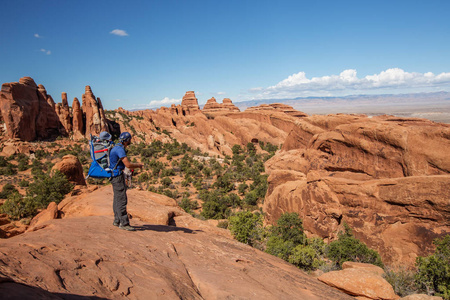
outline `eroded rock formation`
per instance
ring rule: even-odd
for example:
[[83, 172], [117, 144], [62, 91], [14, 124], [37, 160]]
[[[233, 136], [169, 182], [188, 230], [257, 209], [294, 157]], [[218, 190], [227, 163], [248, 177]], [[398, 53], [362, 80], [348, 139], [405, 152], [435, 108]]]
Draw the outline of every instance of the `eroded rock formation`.
[[219, 104], [213, 96], [211, 99], [207, 100], [207, 102], [204, 106], [202, 110], [203, 113], [225, 112], [237, 112], [241, 111], [232, 103], [232, 101], [228, 98], [223, 99], [223, 103]]
[[83, 173], [83, 169], [81, 164], [77, 157], [73, 155], [65, 155], [62, 160], [54, 165], [52, 169], [59, 171], [66, 176], [69, 181], [78, 185], [86, 185], [85, 179]]
[[100, 98], [96, 99], [92, 91], [90, 86], [85, 86], [85, 94], [82, 95], [82, 110], [85, 117], [86, 122], [85, 127], [85, 133], [84, 133], [87, 138], [90, 134], [94, 135], [98, 135], [101, 131], [108, 131], [108, 127], [102, 104]]
[[46, 139], [67, 134], [55, 111], [55, 104], [51, 96], [47, 95], [45, 88], [41, 85], [37, 86], [33, 79], [29, 77], [23, 77], [17, 82], [3, 84], [0, 93], [0, 108], [3, 120], [5, 124], [5, 134], [9, 139], [18, 138], [23, 141], [32, 141], [36, 139]]
[[194, 91], [187, 91], [185, 95], [183, 96], [181, 105], [182, 107], [186, 112], [186, 114], [194, 114], [200, 112], [200, 107], [199, 109], [198, 101], [195, 95]]
[[269, 186], [264, 205], [268, 223], [274, 223], [283, 212], [298, 212], [308, 233], [332, 240], [345, 221], [354, 229], [355, 235], [381, 254], [385, 263], [399, 263], [414, 264], [417, 255], [427, 255], [432, 251], [432, 239], [450, 232], [450, 159], [447, 152], [450, 147], [450, 125], [435, 123], [421, 119], [404, 119], [386, 116], [370, 118], [364, 116], [331, 115], [327, 116], [316, 116], [298, 119], [285, 141], [282, 150], [266, 163], [266, 170], [269, 174]]

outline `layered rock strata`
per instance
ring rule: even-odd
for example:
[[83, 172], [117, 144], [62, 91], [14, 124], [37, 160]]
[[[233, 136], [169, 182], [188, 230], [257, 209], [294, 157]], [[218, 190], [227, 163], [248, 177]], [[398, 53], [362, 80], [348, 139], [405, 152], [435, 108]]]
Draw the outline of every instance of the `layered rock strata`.
[[199, 109], [198, 101], [195, 95], [194, 91], [187, 91], [183, 97], [182, 100], [181, 105], [186, 114], [194, 114], [200, 112], [200, 107]]
[[267, 222], [274, 223], [283, 212], [297, 212], [304, 221], [304, 226], [308, 233], [333, 240], [345, 221], [354, 229], [355, 235], [381, 254], [385, 263], [405, 263], [413, 266], [416, 256], [429, 254], [433, 250], [432, 239], [450, 233], [450, 159], [446, 150], [450, 148], [450, 125], [435, 123], [421, 119], [404, 119], [386, 116], [370, 118], [364, 116], [330, 115], [301, 118], [293, 126], [283, 145], [283, 149], [266, 163], [269, 186], [264, 205]]
[[240, 112], [239, 108], [236, 107], [229, 98], [227, 98], [223, 99], [223, 103], [219, 104], [213, 96], [211, 99], [207, 100], [207, 102], [204, 106], [202, 110], [203, 113], [225, 112]]

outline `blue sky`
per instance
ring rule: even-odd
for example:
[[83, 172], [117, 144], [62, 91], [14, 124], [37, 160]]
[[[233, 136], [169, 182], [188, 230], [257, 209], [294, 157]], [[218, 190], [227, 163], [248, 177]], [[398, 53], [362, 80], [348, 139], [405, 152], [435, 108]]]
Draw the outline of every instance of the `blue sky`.
[[90, 85], [95, 95], [101, 98], [106, 110], [121, 107], [128, 109], [165, 106], [179, 102], [186, 91], [194, 90], [201, 105], [213, 96], [220, 101], [226, 97], [236, 102], [254, 99], [289, 98], [308, 96], [339, 96], [355, 94], [369, 94], [450, 91], [450, 1], [425, 0], [351, 1], [234, 1], [172, 0], [150, 1], [125, 1], [103, 0], [81, 1], [56, 0], [10, 1], [3, 0], [0, 12], [0, 59], [0, 83], [18, 81], [21, 76], [32, 76], [38, 84], [43, 84], [57, 103], [61, 101], [61, 92], [67, 92], [70, 104], [75, 96], [81, 99], [85, 86]]

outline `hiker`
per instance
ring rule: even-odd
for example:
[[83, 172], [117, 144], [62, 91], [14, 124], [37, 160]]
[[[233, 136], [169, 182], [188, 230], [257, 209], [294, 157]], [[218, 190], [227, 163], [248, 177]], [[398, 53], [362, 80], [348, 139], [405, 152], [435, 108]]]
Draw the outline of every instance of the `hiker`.
[[131, 163], [126, 153], [126, 149], [131, 143], [132, 135], [128, 132], [122, 132], [119, 137], [119, 143], [110, 151], [110, 169], [113, 170], [113, 176], [111, 180], [114, 196], [113, 202], [114, 220], [113, 225], [125, 230], [132, 231], [136, 230], [130, 225], [126, 207], [127, 205], [127, 193], [126, 195], [127, 188], [123, 171], [126, 166], [130, 169], [142, 168], [144, 164], [136, 163]]

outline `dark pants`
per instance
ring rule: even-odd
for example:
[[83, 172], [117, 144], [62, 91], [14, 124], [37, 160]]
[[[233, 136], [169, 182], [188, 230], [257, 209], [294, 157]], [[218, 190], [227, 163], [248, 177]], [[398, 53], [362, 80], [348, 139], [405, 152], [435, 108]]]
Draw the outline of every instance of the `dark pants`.
[[114, 195], [113, 204], [114, 218], [114, 222], [120, 223], [123, 226], [129, 225], [129, 221], [126, 208], [127, 204], [127, 187], [125, 183], [125, 179], [123, 173], [118, 176], [111, 179], [113, 190]]

